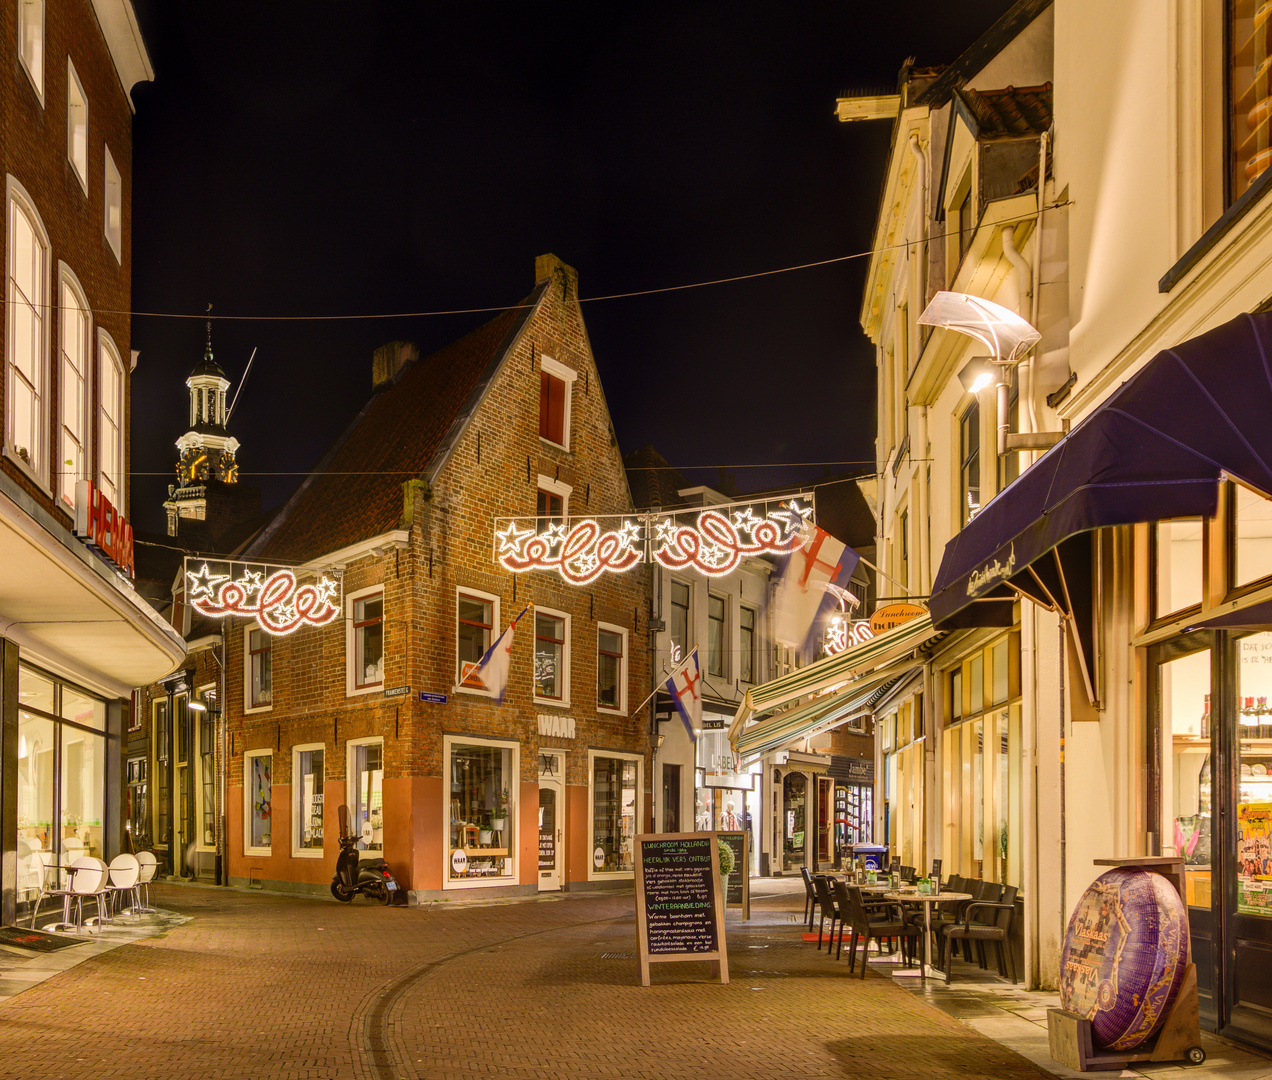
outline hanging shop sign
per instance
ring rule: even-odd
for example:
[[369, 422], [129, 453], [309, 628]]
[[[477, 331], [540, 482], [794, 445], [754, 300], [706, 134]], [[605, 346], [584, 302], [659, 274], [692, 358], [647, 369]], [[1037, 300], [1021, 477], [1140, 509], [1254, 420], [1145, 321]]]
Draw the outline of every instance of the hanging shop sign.
[[623, 573], [642, 563], [653, 562], [670, 570], [693, 570], [713, 578], [733, 572], [744, 556], [787, 555], [802, 547], [804, 526], [813, 522], [813, 505], [811, 493], [778, 499], [721, 505], [711, 508], [578, 519], [520, 518], [495, 519], [494, 558], [503, 568], [515, 572], [554, 568], [570, 584], [587, 585], [605, 573]]
[[876, 610], [870, 619], [870, 625], [875, 635], [883, 633], [927, 613], [927, 609], [919, 605], [908, 603], [896, 603]]
[[824, 648], [827, 655], [836, 655], [873, 638], [875, 634], [869, 620], [851, 620], [841, 614], [836, 614], [827, 626], [824, 642]]
[[277, 636], [288, 635], [303, 626], [325, 626], [335, 620], [342, 610], [341, 579], [326, 573], [319, 573], [313, 583], [300, 584], [293, 570], [252, 563], [186, 558], [184, 569], [187, 586], [187, 602], [196, 610], [209, 617], [238, 616], [256, 619], [264, 631]]
[[133, 529], [99, 489], [86, 480], [76, 481], [74, 525], [75, 534], [130, 578], [135, 576]]

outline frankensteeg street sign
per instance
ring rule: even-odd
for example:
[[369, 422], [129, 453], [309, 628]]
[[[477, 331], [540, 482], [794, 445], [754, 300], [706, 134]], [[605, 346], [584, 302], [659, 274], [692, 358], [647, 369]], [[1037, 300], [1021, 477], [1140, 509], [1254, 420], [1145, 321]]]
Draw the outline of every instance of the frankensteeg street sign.
[[603, 517], [565, 518], [496, 518], [493, 558], [508, 571], [521, 572], [538, 569], [555, 569], [568, 583], [586, 585], [605, 573], [623, 573], [642, 563], [654, 562], [670, 570], [693, 570], [714, 578], [732, 573], [744, 557], [768, 555], [785, 556], [801, 547], [804, 528], [814, 523], [812, 494], [800, 495], [668, 512], [660, 511]]
[[340, 579], [325, 573], [317, 573], [318, 581], [300, 585], [293, 570], [260, 564], [221, 560], [205, 560], [186, 557], [184, 569], [188, 603], [196, 610], [209, 617], [236, 616], [256, 619], [263, 630], [277, 636], [289, 634], [306, 625], [319, 627], [329, 624], [339, 616], [343, 605]]

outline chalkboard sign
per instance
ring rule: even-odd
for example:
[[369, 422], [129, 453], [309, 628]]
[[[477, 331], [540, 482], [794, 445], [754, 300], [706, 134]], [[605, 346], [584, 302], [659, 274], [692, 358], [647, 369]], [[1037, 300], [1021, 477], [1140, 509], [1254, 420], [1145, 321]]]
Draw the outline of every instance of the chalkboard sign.
[[636, 913], [642, 984], [650, 986], [650, 963], [710, 960], [722, 983], [728, 983], [727, 952], [723, 918], [723, 901], [715, 832], [648, 834], [636, 836]]
[[718, 831], [717, 837], [732, 849], [734, 856], [734, 870], [728, 875], [725, 893], [725, 907], [740, 906], [743, 910], [743, 921], [749, 920], [749, 834], [745, 831]]

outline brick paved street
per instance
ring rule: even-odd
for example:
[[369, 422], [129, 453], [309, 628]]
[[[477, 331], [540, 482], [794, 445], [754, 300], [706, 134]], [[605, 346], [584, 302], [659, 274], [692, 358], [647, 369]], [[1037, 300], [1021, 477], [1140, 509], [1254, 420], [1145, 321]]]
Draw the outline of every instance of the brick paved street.
[[934, 1080], [941, 1077], [1038, 1078], [1044, 1073], [872, 971], [863, 982], [801, 938], [797, 900], [790, 893], [756, 900], [751, 925], [729, 918], [730, 985], [709, 981], [706, 964], [655, 966], [653, 987], [640, 987], [631, 895], [389, 909], [220, 890], [168, 886], [155, 889], [156, 903], [191, 918], [159, 936], [98, 955], [0, 1004], [0, 1076], [205, 1078], [572, 1077], [868, 1077]]

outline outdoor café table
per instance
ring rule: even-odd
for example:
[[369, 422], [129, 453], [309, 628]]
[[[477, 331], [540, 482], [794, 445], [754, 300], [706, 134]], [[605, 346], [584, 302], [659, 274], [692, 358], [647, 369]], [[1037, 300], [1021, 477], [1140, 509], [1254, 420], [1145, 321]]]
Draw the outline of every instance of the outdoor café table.
[[971, 900], [973, 895], [967, 893], [943, 891], [938, 893], [922, 894], [915, 890], [888, 891], [884, 895], [885, 899], [906, 903], [922, 903], [924, 907], [924, 921], [925, 927], [923, 951], [923, 962], [920, 968], [904, 968], [893, 971], [894, 977], [911, 976], [917, 975], [945, 980], [944, 972], [930, 964], [931, 912], [933, 904]]

